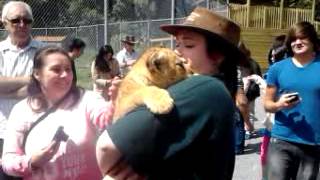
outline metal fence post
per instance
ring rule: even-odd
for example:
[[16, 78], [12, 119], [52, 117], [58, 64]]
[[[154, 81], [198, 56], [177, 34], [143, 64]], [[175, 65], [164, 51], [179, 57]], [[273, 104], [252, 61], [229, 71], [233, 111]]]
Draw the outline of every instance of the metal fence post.
[[[96, 50], [100, 49], [99, 48], [99, 27], [98, 26], [100, 25], [96, 25], [95, 31], [96, 31], [95, 35], [96, 33]], [[105, 42], [105, 44], [106, 44], [106, 43]]]
[[147, 45], [150, 46], [150, 24], [151, 22], [150, 18], [147, 22]]
[[119, 33], [118, 42], [120, 42], [119, 45], [119, 49], [123, 48], [122, 47], [121, 43], [120, 40], [121, 42], [122, 32], [122, 21], [120, 21], [119, 24]]
[[108, 0], [104, 0], [104, 37], [105, 35], [104, 40], [104, 44], [107, 44], [108, 42], [108, 28], [107, 30], [108, 26]]
[[[175, 16], [175, 0], [171, 0], [171, 24], [174, 24]], [[170, 44], [171, 48], [172, 50], [173, 48], [173, 37], [171, 36]]]

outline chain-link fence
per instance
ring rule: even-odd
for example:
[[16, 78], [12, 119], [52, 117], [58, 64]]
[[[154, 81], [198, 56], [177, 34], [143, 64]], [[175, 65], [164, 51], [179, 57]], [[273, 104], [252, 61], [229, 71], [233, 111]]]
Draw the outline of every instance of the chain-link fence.
[[[80, 59], [76, 61], [77, 68], [86, 72], [78, 75], [80, 80], [83, 79], [88, 82], [90, 81], [90, 64], [100, 47], [106, 44], [110, 44], [113, 48], [115, 53], [121, 49], [121, 39], [126, 35], [133, 35], [139, 41], [135, 48], [139, 53], [147, 47], [160, 44], [169, 47], [173, 45], [169, 35], [163, 32], [159, 28], [160, 25], [173, 23], [182, 19], [186, 16], [197, 6], [208, 7], [226, 15], [227, 4], [225, 0], [23, 0], [30, 5], [33, 11], [34, 19], [32, 34], [34, 38], [45, 42], [49, 44], [56, 44], [60, 45], [72, 38], [77, 37], [85, 41], [86, 45], [85, 53]], [[6, 39], [7, 33], [4, 29], [0, 29], [0, 40]], [[0, 0], [0, 9], [8, 1], [4, 0]], [[84, 87], [89, 86], [87, 82]]]
[[[35, 21], [34, 21], [32, 33], [34, 37], [49, 43], [60, 43], [65, 40], [75, 37], [79, 37], [85, 41], [89, 49], [96, 50], [104, 44], [111, 44], [117, 52], [121, 47], [120, 39], [127, 34], [135, 36], [139, 40], [138, 49], [143, 49], [147, 46], [159, 43], [163, 44], [170, 45], [170, 40], [166, 39], [168, 35], [159, 30], [160, 24], [171, 23], [176, 21], [188, 15], [194, 7], [198, 6], [211, 7], [217, 7], [225, 13], [225, 0], [180, 0], [176, 1], [172, 0], [162, 0], [160, 1], [154, 0], [79, 0], [24, 0], [32, 7]], [[3, 39], [7, 36], [5, 30], [0, 30], [0, 39]], [[7, 1], [0, 1], [1, 8]]]

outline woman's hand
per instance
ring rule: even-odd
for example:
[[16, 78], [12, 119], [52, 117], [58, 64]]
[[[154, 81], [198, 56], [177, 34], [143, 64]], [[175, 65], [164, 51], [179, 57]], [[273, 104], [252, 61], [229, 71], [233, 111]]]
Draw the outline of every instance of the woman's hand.
[[121, 81], [122, 80], [118, 77], [114, 77], [111, 82], [109, 89], [108, 94], [110, 98], [110, 101], [115, 102], [117, 95], [118, 91]]
[[53, 140], [49, 145], [37, 153], [33, 154], [31, 158], [30, 163], [31, 167], [34, 168], [42, 167], [44, 165], [55, 155], [59, 148], [60, 144], [60, 142]]

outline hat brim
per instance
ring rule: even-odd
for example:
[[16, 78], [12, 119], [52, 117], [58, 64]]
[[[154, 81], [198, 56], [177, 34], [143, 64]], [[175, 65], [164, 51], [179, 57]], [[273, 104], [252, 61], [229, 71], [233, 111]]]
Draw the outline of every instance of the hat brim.
[[178, 31], [182, 30], [183, 29], [189, 29], [198, 32], [204, 32], [205, 34], [209, 34], [217, 40], [217, 43], [222, 43], [223, 47], [229, 48], [226, 50], [224, 50], [224, 55], [229, 57], [238, 58], [239, 63], [244, 57], [245, 59], [245, 54], [242, 52], [240, 50], [237, 46], [225, 39], [219, 35], [213, 32], [206, 29], [201, 28], [191, 25], [179, 24], [171, 25], [167, 24], [169, 25], [161, 25], [160, 28], [164, 31], [172, 35], [176, 35]]

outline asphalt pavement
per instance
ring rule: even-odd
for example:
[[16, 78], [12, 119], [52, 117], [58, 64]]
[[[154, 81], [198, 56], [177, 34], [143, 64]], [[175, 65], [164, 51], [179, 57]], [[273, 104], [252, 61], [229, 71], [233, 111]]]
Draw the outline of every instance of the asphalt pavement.
[[261, 139], [262, 141], [261, 134], [257, 132], [260, 128], [264, 128], [263, 124], [262, 123], [265, 117], [265, 113], [263, 109], [262, 105], [257, 105], [262, 103], [260, 98], [258, 98], [255, 102], [256, 105], [255, 110], [256, 121], [254, 121], [255, 132], [251, 138], [245, 141], [245, 149], [243, 154], [239, 155], [236, 156], [235, 169], [234, 168], [233, 180], [261, 180], [261, 175], [260, 152], [260, 147]]
[[260, 154], [260, 149], [261, 137], [259, 137], [256, 133], [253, 137], [245, 142], [245, 150], [243, 154], [239, 155], [236, 156], [235, 168], [233, 178], [233, 180], [261, 180], [261, 175]]

